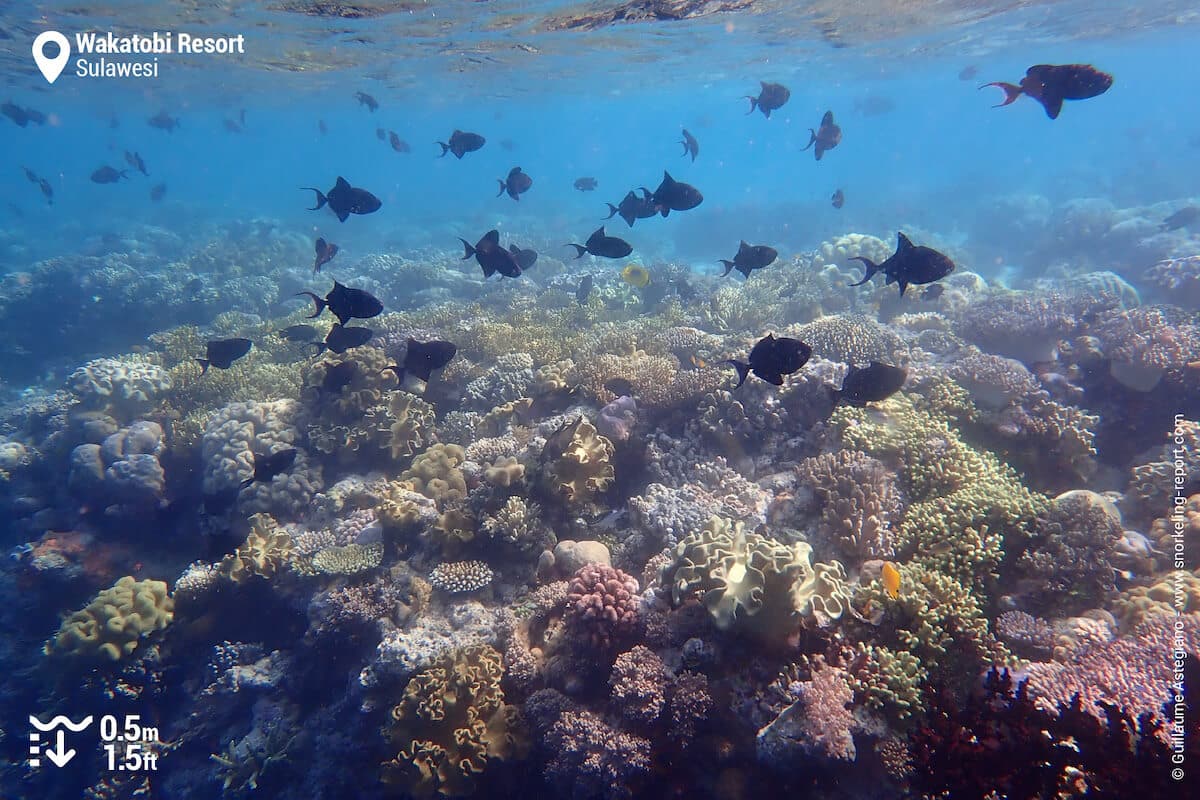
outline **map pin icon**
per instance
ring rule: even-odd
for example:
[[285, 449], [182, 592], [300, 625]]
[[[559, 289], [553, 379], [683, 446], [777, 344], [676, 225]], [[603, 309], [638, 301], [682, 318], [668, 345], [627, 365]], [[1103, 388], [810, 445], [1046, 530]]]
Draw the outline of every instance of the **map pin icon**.
[[[63, 71], [70, 57], [70, 45], [68, 39], [61, 33], [52, 30], [43, 32], [37, 36], [33, 43], [32, 52], [36, 64], [48, 83], [53, 84]], [[45, 45], [50, 42], [57, 44], [59, 49], [58, 56], [48, 57], [44, 54]]]

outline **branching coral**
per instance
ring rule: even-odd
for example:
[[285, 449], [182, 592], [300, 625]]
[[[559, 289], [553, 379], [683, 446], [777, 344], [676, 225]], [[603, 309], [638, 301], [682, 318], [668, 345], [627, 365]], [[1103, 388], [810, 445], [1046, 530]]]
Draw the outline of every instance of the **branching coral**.
[[578, 569], [572, 577], [568, 587], [566, 620], [568, 628], [576, 639], [587, 644], [593, 651], [606, 652], [627, 641], [636, 633], [639, 621], [638, 612], [638, 583], [636, 579], [612, 567], [601, 564], [586, 564]]
[[892, 527], [900, 520], [903, 508], [894, 475], [877, 460], [857, 451], [843, 450], [804, 460], [796, 469], [801, 486], [810, 486], [819, 500], [823, 524], [838, 546], [838, 551], [859, 561], [880, 558], [891, 558], [894, 552]]

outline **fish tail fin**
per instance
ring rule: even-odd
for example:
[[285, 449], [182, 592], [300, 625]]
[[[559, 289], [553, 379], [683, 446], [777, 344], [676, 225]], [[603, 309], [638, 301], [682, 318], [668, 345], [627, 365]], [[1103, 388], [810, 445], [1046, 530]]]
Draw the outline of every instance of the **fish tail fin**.
[[499, 189], [498, 193], [495, 197], [499, 197], [503, 195], [506, 189], [506, 185], [504, 180], [497, 179], [499, 184]]
[[849, 288], [862, 285], [868, 282], [879, 270], [879, 266], [866, 257], [853, 257], [849, 260], [861, 262], [864, 266], [866, 271], [863, 279], [856, 283], [848, 284]]
[[610, 214], [603, 219], [610, 219], [619, 213], [619, 208], [610, 203], [606, 203], [610, 210]]
[[476, 254], [475, 248], [468, 242], [460, 237], [459, 237], [464, 246], [464, 255], [461, 260], [466, 260], [472, 257]]
[[732, 365], [738, 373], [739, 379], [734, 389], [740, 388], [747, 378], [750, 371], [750, 365], [746, 363], [734, 360], [727, 360], [720, 363]]
[[199, 363], [202, 369], [202, 375], [206, 374], [210, 364], [209, 360], [201, 358], [196, 358], [197, 363]]
[[317, 205], [307, 210], [318, 210], [324, 207], [327, 202], [326, 196], [318, 189], [311, 187], [301, 187], [302, 190], [310, 190], [315, 192]]
[[444, 157], [449, 150], [450, 150], [450, 146], [447, 144], [440, 142], [435, 142], [442, 148], [442, 152], [439, 158]]
[[723, 259], [719, 261], [725, 266], [725, 271], [721, 277], [724, 277], [730, 274], [730, 273], [734, 268], [736, 264], [732, 261]]
[[810, 128], [810, 139], [809, 143], [802, 148], [800, 152], [807, 151], [817, 140], [817, 136], [815, 130]]
[[1002, 89], [1005, 94], [1005, 98], [1003, 102], [993, 107], [1001, 107], [1006, 106], [1012, 103], [1024, 92], [1020, 86], [1004, 82], [990, 82], [977, 87], [981, 89], [990, 86], [996, 86]]
[[757, 108], [758, 102], [756, 97], [750, 96], [745, 96], [750, 102], [750, 108], [746, 115], [752, 114]]
[[304, 291], [296, 294], [295, 296], [307, 295], [312, 298], [315, 304], [315, 310], [313, 314], [308, 316], [310, 319], [319, 316], [327, 305], [326, 301], [311, 292]]
[[582, 245], [571, 243], [567, 243], [569, 244], [563, 245], [575, 248], [577, 252], [576, 259], [581, 258], [587, 251], [587, 247]]

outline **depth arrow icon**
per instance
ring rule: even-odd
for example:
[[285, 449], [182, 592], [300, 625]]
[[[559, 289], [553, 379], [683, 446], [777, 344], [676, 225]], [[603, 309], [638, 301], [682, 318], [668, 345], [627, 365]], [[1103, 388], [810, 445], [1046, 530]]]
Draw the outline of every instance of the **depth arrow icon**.
[[62, 767], [70, 761], [76, 754], [76, 749], [65, 749], [65, 734], [62, 730], [58, 730], [56, 736], [55, 747], [45, 749], [44, 754], [57, 767]]

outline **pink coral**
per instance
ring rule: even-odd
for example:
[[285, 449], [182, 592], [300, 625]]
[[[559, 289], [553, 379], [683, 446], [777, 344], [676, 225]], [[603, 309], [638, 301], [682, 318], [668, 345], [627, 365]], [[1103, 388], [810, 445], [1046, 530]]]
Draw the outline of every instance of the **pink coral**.
[[707, 677], [702, 673], [684, 671], [676, 677], [668, 706], [670, 725], [669, 736], [686, 744], [694, 737], [696, 730], [707, 718], [713, 707], [714, 703], [709, 690]]
[[639, 645], [617, 657], [612, 670], [610, 681], [613, 704], [625, 719], [631, 722], [649, 725], [658, 719], [666, 703], [666, 686], [669, 676], [667, 669], [661, 658], [645, 646]]
[[828, 758], [851, 761], [855, 759], [856, 751], [852, 731], [856, 724], [854, 716], [850, 709], [853, 699], [853, 692], [843, 670], [828, 666], [813, 671], [810, 681], [799, 683], [795, 691], [803, 704], [805, 728], [808, 735], [807, 740], [812, 750]]
[[1069, 663], [1055, 661], [1030, 664], [1024, 674], [1029, 677], [1028, 691], [1041, 707], [1052, 711], [1057, 704], [1069, 705], [1074, 694], [1080, 693], [1083, 709], [1103, 720], [1105, 715], [1096, 702], [1103, 700], [1122, 708], [1133, 718], [1147, 711], [1157, 716], [1169, 695], [1172, 679], [1172, 654], [1177, 648], [1193, 653], [1200, 651], [1200, 614], [1191, 613], [1179, 616], [1157, 615], [1140, 624], [1130, 636], [1083, 646], [1074, 652]]
[[581, 798], [597, 797], [613, 800], [635, 797], [633, 783], [650, 770], [651, 744], [648, 740], [613, 729], [598, 716], [586, 711], [564, 711], [545, 737], [547, 749], [555, 755], [547, 766], [547, 777], [563, 796]]
[[622, 641], [627, 640], [636, 632], [638, 623], [638, 583], [636, 579], [610, 566], [599, 564], [586, 564], [573, 575], [568, 588], [566, 621], [573, 635], [586, 642], [595, 650], [610, 650]]

